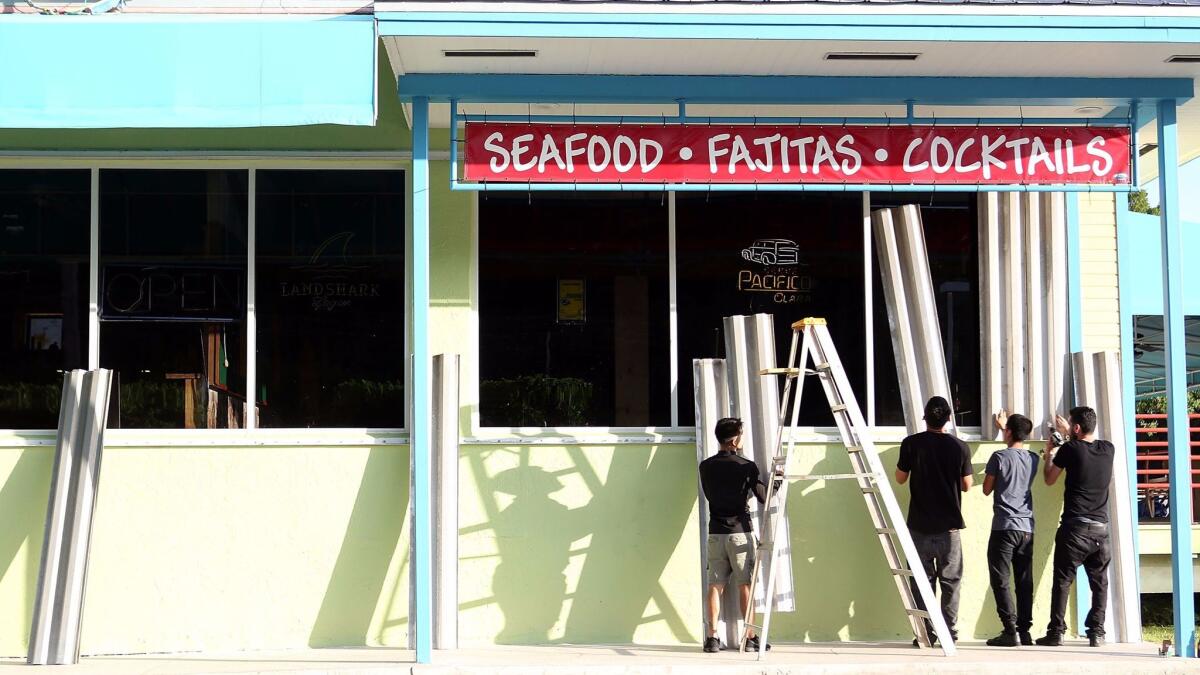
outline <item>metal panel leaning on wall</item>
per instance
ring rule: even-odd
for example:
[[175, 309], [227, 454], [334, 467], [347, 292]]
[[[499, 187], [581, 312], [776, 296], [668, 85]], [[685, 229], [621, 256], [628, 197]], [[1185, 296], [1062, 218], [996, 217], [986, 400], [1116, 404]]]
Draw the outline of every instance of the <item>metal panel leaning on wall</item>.
[[1060, 193], [988, 193], [979, 194], [980, 323], [982, 374], [982, 430], [985, 438], [999, 438], [988, 418], [1001, 409], [1027, 415], [1034, 423], [1033, 439], [1043, 439], [1055, 411], [1062, 412], [1067, 402], [1068, 380], [1068, 330], [1065, 196]]

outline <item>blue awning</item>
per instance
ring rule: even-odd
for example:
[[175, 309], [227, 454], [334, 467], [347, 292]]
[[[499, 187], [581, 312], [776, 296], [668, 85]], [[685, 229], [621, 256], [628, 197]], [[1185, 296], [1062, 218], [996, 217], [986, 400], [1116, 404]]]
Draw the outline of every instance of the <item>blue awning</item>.
[[376, 108], [376, 36], [372, 16], [302, 17], [162, 16], [106, 15], [75, 17], [47, 16], [0, 16], [0, 124], [0, 128], [243, 127], [323, 124], [374, 125]]

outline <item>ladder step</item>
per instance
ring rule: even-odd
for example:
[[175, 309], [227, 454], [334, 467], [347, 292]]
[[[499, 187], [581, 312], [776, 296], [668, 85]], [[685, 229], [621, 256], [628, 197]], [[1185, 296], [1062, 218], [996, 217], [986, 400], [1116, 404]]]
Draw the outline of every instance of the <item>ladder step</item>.
[[844, 404], [834, 404], [830, 406], [831, 411], [835, 413], [838, 412], [842, 412], [847, 410], [848, 406]]
[[905, 608], [908, 615], [929, 619], [930, 615], [928, 611], [912, 608]]
[[802, 369], [794, 368], [768, 368], [759, 370], [758, 374], [761, 376], [776, 375], [785, 375], [792, 378], [798, 377], [803, 372]]
[[785, 477], [791, 480], [822, 480], [863, 479], [875, 480], [879, 479], [878, 475], [873, 473], [847, 473], [843, 474], [786, 474]]
[[913, 577], [914, 575], [912, 571], [907, 569], [893, 568], [890, 570], [893, 575], [902, 576]]
[[863, 452], [863, 448], [860, 446], [847, 446], [846, 448], [847, 452], [852, 453], [859, 453]]
[[879, 493], [880, 491], [879, 486], [860, 486], [860, 489], [864, 494], [869, 493]]
[[827, 371], [831, 369], [831, 365], [827, 362], [824, 363], [816, 364], [815, 369], [819, 371]]
[[886, 527], [884, 528], [876, 528], [877, 534], [881, 534], [894, 535], [897, 533], [895, 528]]

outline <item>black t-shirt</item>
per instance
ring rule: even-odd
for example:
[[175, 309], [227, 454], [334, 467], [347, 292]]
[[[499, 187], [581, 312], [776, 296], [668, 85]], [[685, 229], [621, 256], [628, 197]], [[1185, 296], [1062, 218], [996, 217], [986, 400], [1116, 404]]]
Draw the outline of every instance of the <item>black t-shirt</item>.
[[973, 473], [969, 448], [963, 441], [948, 433], [925, 431], [907, 437], [902, 441], [897, 468], [910, 474], [909, 480], [911, 496], [907, 521], [910, 529], [921, 533], [932, 534], [965, 528], [961, 510], [961, 479]]
[[721, 451], [699, 463], [699, 471], [702, 488], [709, 505], [709, 534], [749, 533], [753, 530], [748, 504], [749, 497], [752, 492], [761, 503], [766, 501], [766, 486], [761, 480], [758, 466], [753, 462], [733, 452]]
[[1066, 471], [1062, 524], [1084, 522], [1109, 523], [1108, 506], [1109, 487], [1111, 483], [1115, 450], [1110, 442], [1102, 440], [1088, 442], [1072, 439], [1059, 448], [1053, 458], [1054, 464]]

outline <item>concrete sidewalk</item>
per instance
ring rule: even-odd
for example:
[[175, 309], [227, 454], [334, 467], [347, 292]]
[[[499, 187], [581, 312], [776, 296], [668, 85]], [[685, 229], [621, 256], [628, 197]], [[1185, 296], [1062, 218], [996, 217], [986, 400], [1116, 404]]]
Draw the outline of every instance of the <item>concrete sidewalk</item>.
[[435, 653], [434, 665], [415, 665], [411, 651], [384, 649], [325, 649], [227, 654], [173, 654], [134, 656], [88, 657], [79, 666], [30, 668], [17, 661], [0, 661], [0, 674], [93, 675], [220, 675], [232, 674], [341, 675], [685, 675], [777, 675], [831, 673], [961, 673], [973, 675], [1036, 673], [1097, 675], [1200, 673], [1200, 661], [1158, 657], [1155, 645], [1119, 645], [1096, 651], [1080, 641], [1060, 648], [1027, 648], [1005, 649], [963, 644], [958, 657], [944, 658], [938, 650], [917, 650], [905, 645], [856, 643], [779, 645], [760, 663], [753, 656], [729, 652], [712, 655], [702, 653], [698, 647], [592, 646], [496, 647]]

